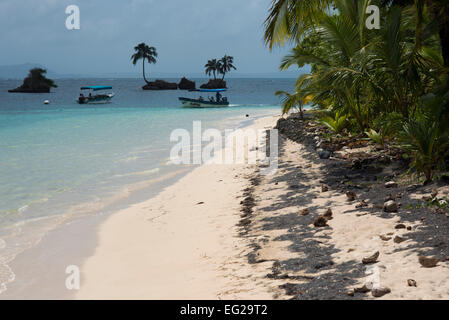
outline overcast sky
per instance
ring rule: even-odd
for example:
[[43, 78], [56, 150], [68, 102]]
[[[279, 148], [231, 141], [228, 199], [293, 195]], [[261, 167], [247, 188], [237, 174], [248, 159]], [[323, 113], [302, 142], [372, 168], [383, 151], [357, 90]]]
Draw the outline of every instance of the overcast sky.
[[[264, 73], [277, 72], [281, 57], [288, 52], [286, 48], [276, 49], [271, 53], [263, 44], [263, 23], [270, 5], [271, 0], [67, 0], [0, 0], [0, 65], [20, 64], [29, 62], [41, 64], [58, 73], [92, 74], [141, 72], [141, 65], [134, 68], [130, 61], [130, 57], [136, 44], [143, 42], [156, 47], [159, 55], [157, 64], [151, 66], [150, 71], [162, 73], [194, 73], [203, 72], [203, 67], [209, 58], [221, 57], [225, 54], [234, 56], [239, 73]], [[78, 5], [80, 9], [81, 29], [68, 31], [64, 25], [68, 16], [65, 12], [66, 7], [71, 4]]]

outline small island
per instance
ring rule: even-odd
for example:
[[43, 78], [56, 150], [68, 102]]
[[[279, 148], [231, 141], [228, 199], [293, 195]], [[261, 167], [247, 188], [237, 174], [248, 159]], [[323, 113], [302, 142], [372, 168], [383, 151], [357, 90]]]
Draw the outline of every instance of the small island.
[[40, 68], [35, 68], [30, 70], [28, 76], [24, 79], [23, 84], [19, 87], [14, 89], [8, 90], [8, 92], [15, 93], [49, 93], [51, 88], [56, 88], [57, 86], [54, 81], [45, 77], [47, 70]]
[[[207, 83], [200, 86], [200, 88], [205, 89], [218, 89], [227, 88], [226, 83], [224, 80], [226, 73], [230, 72], [232, 69], [236, 70], [236, 68], [233, 64], [234, 57], [225, 55], [224, 57], [218, 60], [214, 59], [209, 60], [205, 66], [205, 72], [208, 76], [213, 75], [213, 79], [210, 79]], [[222, 75], [221, 79], [217, 78], [217, 73]]]

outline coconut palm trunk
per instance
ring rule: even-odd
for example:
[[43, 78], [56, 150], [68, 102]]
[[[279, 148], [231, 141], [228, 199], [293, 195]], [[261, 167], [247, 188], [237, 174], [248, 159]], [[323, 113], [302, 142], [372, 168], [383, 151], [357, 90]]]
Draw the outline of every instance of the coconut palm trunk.
[[142, 60], [143, 72], [143, 76], [144, 80], [148, 85], [149, 81], [146, 79], [145, 72], [145, 65], [144, 67], [145, 63], [145, 59]]
[[440, 27], [439, 33], [442, 50], [443, 60], [444, 58], [444, 63], [446, 67], [449, 67], [449, 6], [444, 9], [444, 13], [442, 18], [443, 20]]

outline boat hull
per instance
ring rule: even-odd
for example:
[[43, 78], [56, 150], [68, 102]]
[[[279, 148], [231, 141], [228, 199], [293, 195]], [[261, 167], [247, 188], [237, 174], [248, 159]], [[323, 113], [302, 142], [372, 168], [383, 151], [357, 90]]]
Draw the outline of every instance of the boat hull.
[[111, 93], [109, 94], [101, 95], [90, 97], [85, 97], [83, 100], [79, 99], [76, 101], [80, 104], [105, 104], [110, 103], [115, 94]]
[[214, 102], [195, 99], [185, 98], [181, 97], [178, 99], [182, 102], [182, 107], [191, 108], [210, 108], [225, 107], [229, 106], [229, 102]]

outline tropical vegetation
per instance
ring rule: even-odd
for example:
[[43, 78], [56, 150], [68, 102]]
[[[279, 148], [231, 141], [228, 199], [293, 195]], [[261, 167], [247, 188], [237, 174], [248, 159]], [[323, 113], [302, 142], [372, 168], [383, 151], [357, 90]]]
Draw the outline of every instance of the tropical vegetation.
[[205, 72], [208, 76], [213, 75], [214, 80], [218, 79], [217, 78], [217, 74], [221, 74], [222, 76], [221, 80], [223, 81], [225, 77], [225, 75], [231, 71], [232, 69], [236, 70], [236, 67], [233, 65], [234, 61], [234, 57], [225, 55], [223, 58], [219, 59], [214, 59], [208, 60], [208, 61], [204, 67], [205, 67]]
[[[301, 67], [310, 66], [310, 72], [300, 75], [296, 81], [294, 93], [279, 92], [283, 97], [283, 112], [287, 113], [293, 108], [302, 107], [307, 100], [322, 116], [321, 121], [334, 131], [340, 132], [345, 128], [353, 133], [370, 138], [382, 146], [386, 140], [397, 144], [411, 156], [411, 169], [418, 173], [424, 173], [426, 183], [432, 180], [436, 171], [446, 166], [449, 147], [447, 140], [449, 133], [449, 26], [449, 1], [442, 0], [273, 0], [265, 25], [265, 42], [271, 48], [288, 42], [294, 47], [283, 59], [279, 69], [285, 70], [293, 66]], [[374, 4], [379, 10], [380, 28], [368, 28], [366, 22], [372, 18], [370, 9]]]
[[131, 57], [131, 58], [133, 65], [136, 65], [139, 60], [142, 60], [142, 72], [144, 80], [148, 85], [149, 83], [150, 82], [146, 79], [145, 72], [145, 60], [150, 64], [155, 64], [156, 62], [156, 58], [158, 55], [156, 50], [155, 47], [151, 47], [145, 44], [145, 43], [141, 43], [134, 47], [135, 52]]
[[29, 71], [28, 76], [23, 80], [23, 84], [19, 87], [15, 89], [9, 90], [7, 91], [11, 92], [15, 92], [36, 93], [45, 93], [50, 92], [50, 88], [56, 88], [57, 86], [52, 79], [48, 79], [46, 76], [47, 70], [40, 68], [34, 68]]

